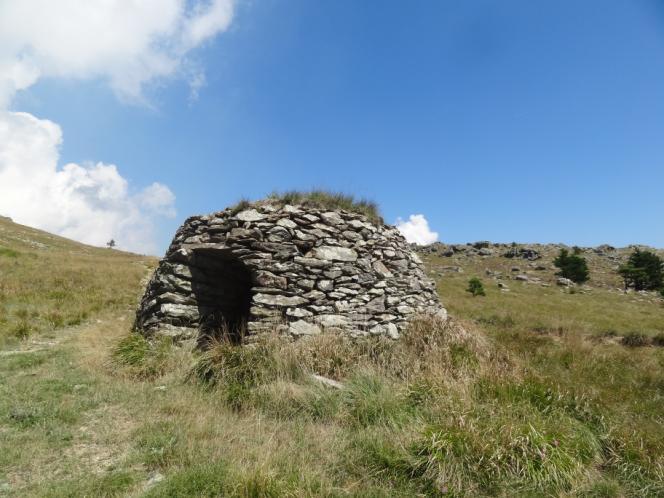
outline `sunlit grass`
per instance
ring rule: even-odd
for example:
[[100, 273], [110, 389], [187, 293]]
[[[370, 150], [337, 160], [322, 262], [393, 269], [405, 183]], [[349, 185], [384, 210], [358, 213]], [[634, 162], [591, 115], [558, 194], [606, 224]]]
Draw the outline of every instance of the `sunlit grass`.
[[140, 280], [144, 277], [147, 265], [155, 264], [153, 258], [142, 257], [119, 251], [89, 247], [0, 219], [0, 298], [0, 345], [9, 343], [79, 324], [102, 312], [125, 309], [134, 306]]
[[[469, 496], [655, 497], [664, 495], [664, 476], [662, 308], [658, 301], [596, 288], [572, 295], [557, 288], [509, 282], [510, 293], [501, 292], [490, 279], [484, 279], [487, 296], [479, 300], [465, 291], [470, 274], [483, 275], [484, 265], [514, 265], [503, 260], [464, 262], [466, 273], [438, 279], [440, 294], [454, 319], [446, 324], [417, 320], [400, 342], [377, 338], [355, 342], [329, 333], [292, 343], [268, 335], [250, 348], [219, 341], [204, 352], [174, 346], [168, 341], [150, 342], [130, 331], [134, 309], [150, 260], [103, 249], [93, 249], [6, 224], [0, 232], [0, 244], [17, 252], [16, 257], [0, 256], [3, 290], [0, 323], [5, 339], [0, 366], [0, 494], [11, 496]], [[11, 331], [24, 329], [26, 337], [43, 342], [28, 350]], [[322, 384], [313, 374], [341, 382], [341, 389]], [[445, 262], [429, 261], [431, 268]]]

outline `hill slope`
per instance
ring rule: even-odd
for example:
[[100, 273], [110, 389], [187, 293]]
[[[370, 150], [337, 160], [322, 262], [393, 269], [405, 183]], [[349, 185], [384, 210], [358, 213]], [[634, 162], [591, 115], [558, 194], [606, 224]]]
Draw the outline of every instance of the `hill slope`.
[[144, 277], [147, 265], [153, 265], [156, 259], [113, 250], [95, 248], [41, 231], [14, 223], [7, 218], [0, 217], [0, 345], [53, 332], [64, 327], [78, 324], [96, 315], [122, 309], [128, 309], [134, 306], [140, 280]]
[[[483, 242], [472, 244], [449, 246], [438, 244], [419, 249], [427, 263], [430, 276], [439, 282], [439, 292], [454, 315], [475, 320], [488, 320], [492, 316], [508, 317], [525, 328], [554, 331], [567, 328], [577, 336], [591, 334], [609, 339], [634, 333], [652, 336], [664, 333], [664, 298], [657, 292], [624, 290], [622, 280], [617, 271], [619, 266], [627, 261], [634, 248], [612, 248], [608, 246], [582, 249], [581, 253], [588, 263], [590, 278], [584, 285], [559, 286], [553, 261], [563, 246], [555, 244], [506, 245]], [[487, 299], [469, 299], [465, 290], [471, 277], [479, 277], [483, 282], [488, 294]], [[651, 249], [663, 257], [664, 250]], [[508, 257], [514, 251], [518, 256]]]
[[[457, 321], [444, 325], [417, 322], [403, 341], [352, 343], [326, 335], [289, 345], [268, 339], [252, 349], [220, 344], [203, 355], [163, 343], [150, 344], [129, 332], [142, 281], [155, 261], [151, 258], [88, 247], [0, 219], [1, 346], [0, 361], [0, 494], [11, 496], [583, 496], [587, 497], [656, 496], [664, 495], [663, 373], [664, 349], [648, 338], [648, 347], [625, 347], [619, 338], [634, 332], [657, 338], [664, 327], [664, 308], [655, 296], [618, 293], [612, 283], [571, 290], [556, 287], [552, 271], [491, 255], [423, 256], [437, 281], [442, 299]], [[488, 296], [474, 298], [464, 289], [473, 274], [484, 278]], [[343, 382], [342, 390], [312, 380], [313, 373]], [[512, 274], [528, 274], [540, 280], [513, 280]], [[532, 263], [548, 268], [547, 256]]]

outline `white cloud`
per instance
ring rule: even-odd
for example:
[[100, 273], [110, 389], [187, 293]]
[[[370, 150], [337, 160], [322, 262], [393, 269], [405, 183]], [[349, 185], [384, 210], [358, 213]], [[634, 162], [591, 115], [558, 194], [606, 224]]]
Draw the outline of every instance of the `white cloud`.
[[80, 79], [105, 78], [120, 97], [132, 100], [142, 100], [144, 85], [156, 79], [174, 76], [189, 77], [195, 92], [202, 79], [202, 75], [184, 72], [188, 53], [229, 26], [233, 16], [233, 0], [213, 0], [209, 2], [179, 0], [21, 0], [0, 2], [0, 106], [6, 107], [16, 91], [30, 87], [41, 77], [55, 77]]
[[56, 123], [25, 113], [7, 111], [16, 93], [33, 85], [41, 78], [100, 79], [107, 82], [120, 99], [136, 102], [147, 102], [144, 94], [147, 84], [178, 76], [189, 81], [193, 99], [205, 83], [205, 75], [200, 65], [188, 57], [191, 51], [227, 28], [232, 20], [234, 0], [0, 0], [0, 214], [9, 215], [17, 221], [99, 246], [114, 237], [124, 249], [155, 253], [154, 228], [157, 216], [175, 216], [174, 195], [167, 186], [157, 183], [134, 193], [115, 165], [100, 162], [57, 166], [63, 131]]
[[397, 228], [409, 243], [413, 243], [421, 245], [426, 245], [438, 241], [438, 233], [430, 230], [428, 222], [423, 214], [414, 214], [409, 217], [408, 222], [398, 217], [396, 224]]
[[175, 216], [175, 211], [173, 207], [175, 200], [175, 196], [169, 188], [162, 184], [155, 182], [144, 189], [137, 198], [141, 206], [145, 208], [152, 213], [171, 217]]
[[102, 245], [113, 237], [122, 248], [148, 253], [156, 252], [154, 241], [154, 225], [158, 216], [174, 216], [174, 195], [166, 186], [156, 183], [136, 193], [131, 193], [127, 181], [119, 174], [115, 165], [101, 163], [80, 165], [71, 162], [58, 170], [58, 148], [62, 141], [61, 127], [51, 121], [38, 119], [30, 114], [0, 111], [0, 167], [0, 213], [10, 216], [17, 222], [41, 228], [93, 245]]

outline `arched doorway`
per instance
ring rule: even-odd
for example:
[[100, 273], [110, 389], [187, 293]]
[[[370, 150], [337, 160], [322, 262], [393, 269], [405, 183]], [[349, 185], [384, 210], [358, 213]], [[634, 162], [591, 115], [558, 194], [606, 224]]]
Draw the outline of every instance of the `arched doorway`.
[[204, 347], [213, 339], [228, 339], [239, 344], [245, 334], [250, 310], [252, 295], [252, 275], [248, 268], [228, 250], [209, 248], [197, 248], [194, 252], [190, 267], [192, 276], [192, 291], [197, 302], [199, 315], [199, 345]]

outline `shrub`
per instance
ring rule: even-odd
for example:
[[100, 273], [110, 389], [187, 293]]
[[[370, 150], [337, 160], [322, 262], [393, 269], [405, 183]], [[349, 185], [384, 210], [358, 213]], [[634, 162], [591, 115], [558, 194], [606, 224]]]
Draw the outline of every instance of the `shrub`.
[[554, 265], [561, 270], [556, 275], [569, 279], [578, 284], [588, 281], [589, 276], [589, 272], [586, 261], [580, 254], [580, 248], [574, 248], [574, 253], [570, 255], [568, 250], [563, 248], [554, 260]]
[[482, 283], [480, 279], [476, 277], [472, 277], [468, 283], [468, 288], [465, 290], [470, 293], [474, 296], [485, 296], [486, 294]]
[[31, 332], [31, 328], [28, 322], [23, 319], [17, 323], [13, 328], [12, 332], [15, 337], [19, 339], [24, 339], [29, 336]]
[[519, 250], [517, 245], [516, 242], [512, 242], [509, 249], [505, 252], [503, 256], [507, 258], [514, 258], [518, 257], [519, 253]]
[[660, 332], [652, 338], [652, 345], [660, 347], [664, 347], [664, 332]]
[[619, 272], [623, 278], [626, 288], [632, 287], [636, 290], [655, 290], [664, 288], [664, 261], [653, 252], [646, 250], [641, 250], [637, 248], [630, 256], [628, 262], [620, 267]]
[[628, 347], [642, 347], [648, 345], [649, 343], [648, 337], [646, 335], [634, 332], [625, 335], [621, 340], [621, 344]]

